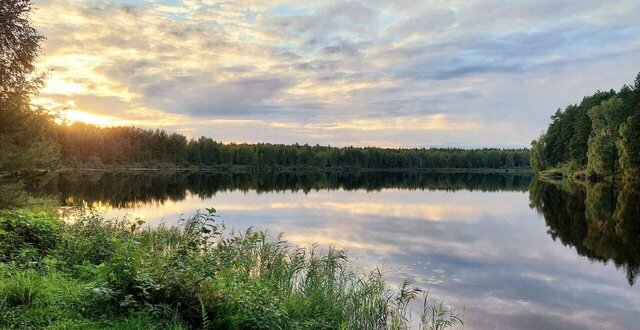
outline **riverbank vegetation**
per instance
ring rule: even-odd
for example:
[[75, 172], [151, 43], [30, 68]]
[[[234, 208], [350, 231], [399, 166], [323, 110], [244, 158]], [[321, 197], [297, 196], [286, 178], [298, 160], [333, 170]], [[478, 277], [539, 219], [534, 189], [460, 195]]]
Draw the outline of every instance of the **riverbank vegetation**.
[[581, 103], [567, 106], [564, 111], [559, 109], [551, 118], [552, 120], [546, 132], [532, 142], [531, 155], [531, 164], [533, 169], [548, 177], [580, 177], [594, 180], [609, 179], [617, 175], [626, 179], [638, 179], [640, 175], [640, 73], [632, 86], [625, 85], [617, 92], [613, 90], [603, 92], [599, 91], [592, 95], [584, 98]]
[[[111, 221], [94, 214], [82, 214], [67, 222], [61, 221], [55, 210], [40, 207], [33, 210], [15, 210], [0, 213], [0, 328], [14, 329], [185, 329], [189, 328], [210, 329], [405, 329], [419, 324], [421, 329], [442, 329], [462, 323], [458, 314], [440, 303], [431, 303], [421, 291], [404, 282], [395, 294], [389, 291], [378, 269], [368, 272], [358, 271], [342, 251], [330, 249], [324, 253], [314, 248], [302, 249], [292, 247], [280, 239], [271, 240], [263, 232], [248, 232], [241, 235], [227, 236], [213, 209], [183, 220], [176, 226], [143, 227], [141, 221]], [[422, 309], [411, 319], [410, 303], [417, 299], [423, 299]]]

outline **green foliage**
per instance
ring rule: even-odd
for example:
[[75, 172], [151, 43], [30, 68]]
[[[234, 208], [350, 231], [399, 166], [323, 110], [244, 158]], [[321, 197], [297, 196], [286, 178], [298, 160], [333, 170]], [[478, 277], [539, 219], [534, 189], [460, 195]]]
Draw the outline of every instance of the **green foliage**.
[[620, 138], [617, 144], [620, 155], [620, 166], [622, 170], [627, 177], [640, 177], [640, 108], [637, 109], [635, 114], [629, 117], [625, 124], [622, 125], [620, 129]]
[[127, 233], [124, 227], [130, 225], [127, 221], [106, 220], [94, 212], [77, 216], [76, 220], [71, 223], [66, 224], [63, 238], [60, 242], [59, 257], [70, 267], [72, 267], [86, 263], [93, 265], [99, 265], [104, 263], [115, 251], [118, 243], [126, 237]]
[[545, 143], [544, 135], [537, 140], [533, 140], [531, 143], [530, 159], [531, 167], [535, 172], [540, 172], [546, 169], [545, 160], [543, 154], [545, 148], [544, 141]]
[[2, 52], [0, 52], [0, 95], [4, 95], [8, 93], [20, 92], [31, 87], [30, 76], [35, 69], [34, 64], [40, 49], [40, 42], [44, 39], [31, 26], [28, 17], [32, 5], [30, 0], [15, 0], [3, 2], [0, 6], [0, 18], [2, 18], [2, 24], [0, 24], [0, 45]]
[[635, 163], [640, 163], [640, 152], [635, 151], [639, 139], [637, 135], [638, 120], [633, 113], [640, 112], [640, 73], [633, 86], [623, 86], [620, 91], [598, 92], [591, 96], [585, 97], [579, 105], [570, 105], [563, 111], [559, 110], [551, 117], [552, 121], [544, 134], [532, 144], [531, 157], [531, 163], [536, 173], [559, 167], [572, 168], [574, 173], [586, 169], [592, 178], [601, 178], [617, 174], [621, 169], [628, 178], [637, 179], [638, 167]]
[[[74, 221], [64, 223], [44, 214], [23, 212], [7, 213], [2, 223], [20, 224], [19, 233], [11, 234], [22, 238], [21, 245], [38, 249], [40, 257], [24, 263], [14, 253], [0, 264], [0, 328], [97, 329], [101, 328], [134, 329], [198, 328], [209, 329], [407, 329], [409, 325], [409, 303], [419, 298], [420, 291], [405, 283], [396, 295], [388, 289], [379, 270], [363, 273], [354, 269], [343, 252], [331, 249], [321, 254], [316, 248], [302, 249], [292, 247], [283, 241], [270, 239], [262, 232], [247, 232], [241, 235], [227, 236], [213, 209], [209, 209], [172, 226], [143, 227], [140, 221], [107, 221], [92, 213], [74, 216]], [[442, 305], [425, 301], [422, 322], [423, 329], [441, 329], [463, 323], [455, 311]]]
[[39, 171], [48, 170], [54, 167], [58, 158], [58, 146], [52, 138], [51, 131], [54, 125], [51, 117], [45, 110], [30, 105], [30, 99], [37, 91], [41, 85], [41, 77], [34, 75], [35, 68], [34, 64], [40, 50], [39, 45], [43, 38], [30, 25], [28, 14], [31, 9], [31, 1], [27, 0], [4, 1], [0, 6], [0, 104], [0, 152], [0, 208], [17, 205], [25, 202], [26, 198], [21, 189], [26, 182], [32, 185]]
[[72, 320], [80, 316], [80, 312], [88, 307], [90, 303], [83, 283], [65, 276], [61, 273], [50, 270], [19, 269], [15, 267], [5, 266], [0, 269], [0, 328], [33, 329], [44, 328], [66, 320]]
[[58, 242], [61, 235], [61, 226], [58, 220], [47, 212], [39, 212], [35, 213], [19, 211], [10, 211], [8, 212], [0, 213], [0, 262], [19, 261], [23, 262], [30, 261], [34, 261], [41, 257], [45, 256], [49, 251], [55, 247]]
[[[580, 167], [584, 167], [587, 163], [588, 139], [591, 133], [592, 127], [591, 121], [588, 115], [588, 111], [584, 111], [584, 109], [589, 109], [589, 104], [593, 101], [593, 97], [590, 99], [585, 99], [575, 111], [576, 112], [573, 124], [573, 136], [570, 137], [569, 145], [570, 157]], [[595, 98], [605, 97], [607, 96], [596, 96]]]
[[588, 146], [588, 171], [594, 175], [599, 176], [610, 174], [615, 172], [618, 159], [616, 144], [619, 134], [619, 130], [620, 126], [626, 118], [624, 111], [624, 103], [620, 98], [614, 97], [589, 110], [589, 116], [592, 122], [592, 134], [589, 139]]

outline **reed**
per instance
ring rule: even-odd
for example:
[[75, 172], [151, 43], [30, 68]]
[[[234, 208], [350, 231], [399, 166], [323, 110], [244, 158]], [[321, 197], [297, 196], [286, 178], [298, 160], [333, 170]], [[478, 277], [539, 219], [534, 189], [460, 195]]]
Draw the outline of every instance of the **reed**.
[[[324, 252], [315, 246], [304, 248], [296, 247], [279, 238], [270, 238], [263, 232], [248, 231], [237, 235], [230, 234], [219, 221], [214, 209], [181, 220], [178, 225], [146, 227], [138, 220], [108, 220], [95, 213], [82, 214], [72, 222], [63, 222], [50, 212], [48, 216], [30, 211], [11, 211], [0, 215], [0, 238], [9, 244], [0, 244], [0, 328], [100, 328], [299, 329], [443, 329], [463, 324], [455, 310], [429, 300], [427, 294], [405, 282], [396, 293], [390, 290], [380, 269], [363, 271], [353, 265], [343, 251], [330, 248]], [[418, 299], [423, 301], [421, 309], [411, 308]], [[37, 231], [37, 239], [33, 239], [33, 231]]]

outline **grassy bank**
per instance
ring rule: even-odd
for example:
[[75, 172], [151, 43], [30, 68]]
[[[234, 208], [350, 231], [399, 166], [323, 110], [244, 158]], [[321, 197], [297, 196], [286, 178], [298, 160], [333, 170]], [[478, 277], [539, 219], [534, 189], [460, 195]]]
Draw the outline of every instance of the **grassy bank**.
[[[41, 205], [34, 208], [0, 212], [0, 328], [105, 329], [403, 329], [420, 323], [422, 329], [443, 329], [461, 323], [457, 314], [441, 304], [428, 303], [422, 292], [405, 283], [397, 294], [388, 290], [380, 271], [362, 272], [354, 269], [343, 252], [331, 249], [321, 254], [314, 249], [299, 249], [279, 240], [269, 240], [263, 232], [251, 232], [234, 236], [225, 235], [213, 209], [183, 220], [177, 226], [141, 227], [142, 221], [109, 221], [95, 214], [84, 214], [72, 223], [61, 221], [55, 208]], [[412, 316], [407, 306], [415, 299], [425, 299], [422, 312]]]

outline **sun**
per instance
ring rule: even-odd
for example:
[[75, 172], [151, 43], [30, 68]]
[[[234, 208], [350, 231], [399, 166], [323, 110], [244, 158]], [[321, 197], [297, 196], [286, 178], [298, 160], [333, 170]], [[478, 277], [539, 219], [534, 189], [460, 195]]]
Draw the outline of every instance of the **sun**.
[[47, 97], [37, 97], [32, 100], [32, 104], [43, 108], [49, 110], [50, 113], [55, 114], [57, 118], [55, 121], [58, 124], [69, 123], [69, 124], [79, 122], [103, 127], [124, 126], [131, 126], [133, 123], [127, 120], [105, 115], [100, 115], [76, 109], [76, 101], [70, 100], [63, 102]]

